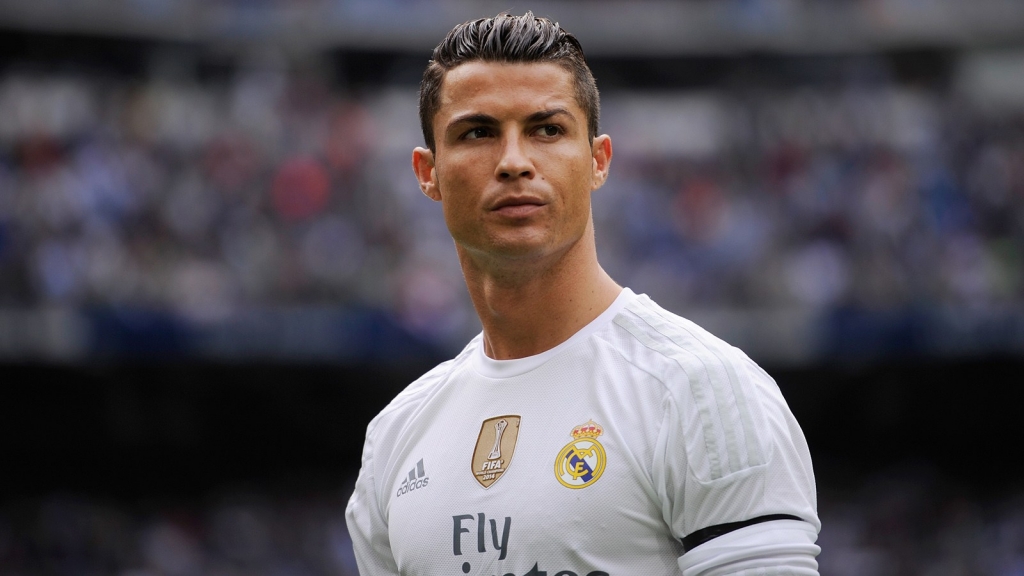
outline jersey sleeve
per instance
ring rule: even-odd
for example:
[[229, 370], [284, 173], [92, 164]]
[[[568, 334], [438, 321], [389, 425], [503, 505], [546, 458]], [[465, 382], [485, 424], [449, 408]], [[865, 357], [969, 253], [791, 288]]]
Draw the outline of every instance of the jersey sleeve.
[[663, 514], [674, 535], [688, 549], [678, 561], [685, 576], [756, 573], [762, 568], [773, 568], [784, 574], [817, 574], [815, 557], [820, 549], [814, 544], [820, 527], [816, 509], [816, 493], [809, 452], [801, 430], [774, 381], [740, 352], [702, 354], [699, 362], [682, 362], [684, 386], [670, 386], [653, 470], [657, 489], [662, 492]]
[[357, 478], [355, 488], [346, 508], [346, 521], [352, 542], [359, 572], [363, 576], [398, 576], [399, 572], [392, 553], [388, 530], [387, 521], [380, 507], [376, 489], [373, 456], [373, 427], [376, 422], [372, 422], [368, 429], [362, 455], [361, 468]]
[[689, 551], [679, 559], [679, 565], [683, 576], [760, 576], [767, 573], [794, 576], [817, 576], [818, 572], [815, 558], [820, 550], [815, 543], [817, 533], [810, 523], [799, 520], [774, 520], [769, 522], [751, 525], [722, 535], [706, 542]]

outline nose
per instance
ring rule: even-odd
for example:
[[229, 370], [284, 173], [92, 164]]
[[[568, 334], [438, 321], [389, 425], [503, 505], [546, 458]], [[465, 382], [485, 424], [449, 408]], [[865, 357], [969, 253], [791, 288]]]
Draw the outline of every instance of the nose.
[[535, 169], [524, 147], [521, 137], [515, 134], [510, 134], [503, 139], [502, 153], [495, 171], [495, 175], [498, 180], [506, 181], [521, 178], [532, 178], [535, 173]]

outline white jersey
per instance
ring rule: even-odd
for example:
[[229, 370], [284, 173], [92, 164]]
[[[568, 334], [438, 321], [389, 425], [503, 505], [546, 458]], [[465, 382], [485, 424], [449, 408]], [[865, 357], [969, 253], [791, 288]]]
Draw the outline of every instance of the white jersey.
[[[745, 355], [688, 321], [663, 310], [647, 297], [625, 289], [606, 311], [564, 343], [536, 356], [499, 362], [484, 355], [482, 337], [476, 337], [457, 357], [434, 368], [396, 397], [368, 426], [360, 474], [346, 512], [361, 575], [603, 576], [746, 573], [816, 574], [818, 520], [813, 472], [805, 439], [774, 381]], [[683, 538], [711, 527], [766, 517], [774, 520], [742, 528], [686, 551]], [[755, 570], [769, 565], [777, 571]]]

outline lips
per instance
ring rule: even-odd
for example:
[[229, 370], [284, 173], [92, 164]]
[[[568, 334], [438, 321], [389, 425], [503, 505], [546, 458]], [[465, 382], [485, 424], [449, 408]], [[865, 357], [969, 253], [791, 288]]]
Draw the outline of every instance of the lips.
[[495, 211], [503, 210], [512, 208], [527, 207], [539, 207], [545, 204], [542, 200], [532, 196], [514, 196], [500, 199], [499, 201], [495, 202], [491, 209]]
[[521, 196], [503, 198], [494, 204], [492, 211], [503, 216], [514, 218], [519, 218], [526, 217], [541, 209], [545, 203], [535, 197]]

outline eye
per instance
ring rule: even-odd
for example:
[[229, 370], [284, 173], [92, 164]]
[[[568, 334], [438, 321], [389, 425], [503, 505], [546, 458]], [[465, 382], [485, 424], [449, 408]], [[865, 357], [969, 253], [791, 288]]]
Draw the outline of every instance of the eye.
[[463, 139], [467, 140], [484, 138], [490, 135], [490, 131], [486, 128], [480, 127], [476, 127], [469, 130], [463, 135]]
[[560, 135], [562, 131], [561, 127], [554, 125], [546, 125], [539, 127], [537, 131], [538, 135], [548, 137], [554, 137]]

